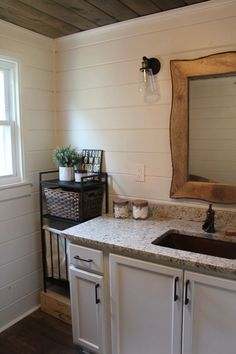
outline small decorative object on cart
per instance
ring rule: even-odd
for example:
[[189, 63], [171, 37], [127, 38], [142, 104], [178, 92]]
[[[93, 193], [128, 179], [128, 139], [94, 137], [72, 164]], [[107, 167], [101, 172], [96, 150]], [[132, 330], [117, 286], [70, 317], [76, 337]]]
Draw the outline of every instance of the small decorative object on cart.
[[102, 165], [103, 151], [101, 150], [88, 150], [84, 149], [86, 150], [82, 150], [81, 163], [81, 170], [85, 171], [89, 173], [101, 173], [102, 171]]
[[70, 144], [69, 146], [67, 146], [57, 147], [53, 152], [53, 160], [55, 164], [59, 166], [59, 180], [62, 181], [73, 181], [74, 179], [74, 166], [78, 165], [81, 161], [82, 157], [81, 156], [77, 151], [76, 148], [72, 148]]
[[117, 218], [128, 218], [129, 214], [129, 201], [125, 199], [116, 199], [114, 200], [113, 201], [113, 209], [114, 217]]
[[81, 182], [83, 177], [87, 177], [89, 175], [86, 171], [82, 171], [76, 170], [74, 172], [75, 178], [75, 182]]
[[132, 214], [134, 219], [139, 219], [143, 220], [147, 219], [148, 215], [148, 201], [144, 200], [136, 200], [132, 201]]

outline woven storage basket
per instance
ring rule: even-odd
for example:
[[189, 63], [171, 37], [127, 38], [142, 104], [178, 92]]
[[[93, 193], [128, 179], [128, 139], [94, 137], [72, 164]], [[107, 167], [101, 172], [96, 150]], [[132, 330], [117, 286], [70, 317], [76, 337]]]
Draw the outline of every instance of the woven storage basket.
[[[79, 221], [81, 213], [80, 198], [81, 198], [80, 193], [76, 192], [66, 191], [59, 189], [53, 189], [45, 188], [44, 191], [48, 211], [50, 215], [72, 220]], [[83, 205], [84, 203], [84, 212], [83, 219], [87, 219], [95, 217], [101, 215], [102, 211], [103, 195], [103, 189], [99, 188], [91, 191], [85, 191]]]

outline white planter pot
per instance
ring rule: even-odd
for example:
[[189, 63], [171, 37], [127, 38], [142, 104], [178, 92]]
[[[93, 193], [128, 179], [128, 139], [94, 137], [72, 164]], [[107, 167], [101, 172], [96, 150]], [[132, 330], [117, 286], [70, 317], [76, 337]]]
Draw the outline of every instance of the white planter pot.
[[59, 167], [59, 180], [62, 181], [73, 181], [74, 179], [74, 168], [72, 167]]

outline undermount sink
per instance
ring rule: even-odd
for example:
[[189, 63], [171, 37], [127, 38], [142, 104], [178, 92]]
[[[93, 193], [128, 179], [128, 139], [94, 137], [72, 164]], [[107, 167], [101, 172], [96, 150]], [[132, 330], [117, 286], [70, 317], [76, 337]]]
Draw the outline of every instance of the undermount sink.
[[230, 259], [236, 259], [236, 243], [206, 238], [184, 234], [179, 233], [177, 230], [170, 230], [157, 239], [152, 242], [152, 244], [169, 248], [187, 251], [192, 252], [219, 257]]

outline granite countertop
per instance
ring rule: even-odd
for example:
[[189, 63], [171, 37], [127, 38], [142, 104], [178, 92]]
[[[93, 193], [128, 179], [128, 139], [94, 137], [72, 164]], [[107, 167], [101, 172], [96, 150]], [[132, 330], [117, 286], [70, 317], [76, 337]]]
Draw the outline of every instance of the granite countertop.
[[233, 260], [190, 252], [163, 247], [152, 244], [153, 241], [169, 230], [178, 230], [182, 233], [203, 237], [214, 238], [236, 242], [236, 237], [225, 237], [219, 226], [216, 234], [208, 234], [202, 231], [202, 223], [194, 221], [178, 220], [153, 220], [149, 219], [145, 221], [129, 219], [116, 219], [111, 216], [101, 216], [87, 222], [72, 227], [63, 231], [62, 234], [73, 243], [110, 252], [121, 254], [125, 256], [134, 257], [150, 261], [158, 262], [192, 270], [198, 270], [208, 272], [218, 273], [222, 276], [236, 277], [236, 260]]

